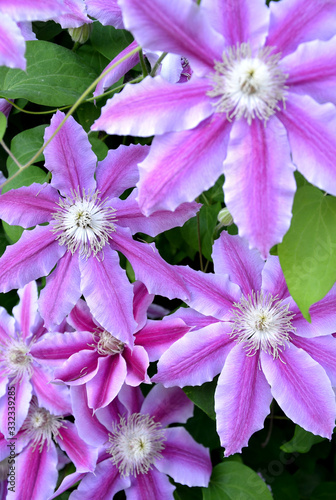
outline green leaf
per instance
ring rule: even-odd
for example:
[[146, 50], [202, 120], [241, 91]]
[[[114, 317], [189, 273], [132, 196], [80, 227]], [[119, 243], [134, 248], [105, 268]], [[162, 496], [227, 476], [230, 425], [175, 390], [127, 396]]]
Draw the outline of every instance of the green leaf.
[[329, 196], [324, 196], [320, 190], [312, 186], [305, 186], [297, 190], [294, 202], [292, 223], [282, 242], [278, 247], [278, 253], [289, 291], [306, 319], [310, 321], [309, 309], [311, 305], [322, 299], [334, 284], [336, 279], [336, 198]]
[[5, 115], [1, 112], [0, 113], [0, 140], [2, 140], [6, 130], [7, 126], [7, 120]]
[[73, 104], [93, 81], [98, 76], [90, 66], [85, 64], [82, 58], [68, 49], [49, 42], [37, 40], [26, 42], [27, 71], [0, 67], [0, 96], [10, 98], [25, 98], [34, 103], [46, 106], [60, 106]]
[[98, 22], [93, 24], [93, 28], [92, 33], [90, 39], [92, 44], [94, 48], [110, 61], [113, 59], [133, 41], [133, 38], [129, 32], [125, 30], [117, 29], [111, 26], [103, 26]]
[[226, 461], [214, 467], [209, 486], [208, 488], [203, 488], [203, 500], [272, 500], [272, 496], [265, 482], [259, 477], [257, 473], [248, 467], [240, 463], [232, 461]]
[[280, 445], [280, 449], [287, 453], [299, 452], [300, 453], [305, 453], [309, 452], [312, 446], [317, 443], [324, 441], [323, 437], [315, 435], [310, 432], [306, 431], [302, 428], [296, 424], [294, 435], [292, 439], [286, 443], [281, 446]]
[[4, 221], [2, 221], [3, 228], [11, 243], [16, 243], [20, 238], [24, 230], [21, 226], [11, 225], [8, 224]]
[[[21, 165], [27, 164], [42, 146], [44, 141], [44, 132], [47, 125], [41, 125], [34, 128], [28, 129], [16, 135], [11, 142], [10, 149], [12, 153]], [[9, 176], [13, 175], [18, 169], [18, 168], [14, 161], [9, 157], [7, 161], [7, 168]], [[40, 161], [44, 159], [43, 153], [34, 161]]]
[[205, 383], [201, 386], [192, 387], [190, 386], [184, 387], [183, 389], [186, 395], [200, 408], [212, 419], [215, 420], [216, 416], [214, 409], [214, 395], [217, 383], [217, 376], [213, 381]]

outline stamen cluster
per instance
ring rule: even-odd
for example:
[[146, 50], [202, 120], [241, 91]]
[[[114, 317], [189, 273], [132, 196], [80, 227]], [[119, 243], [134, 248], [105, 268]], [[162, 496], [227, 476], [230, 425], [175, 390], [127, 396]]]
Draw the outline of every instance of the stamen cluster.
[[124, 349], [124, 344], [112, 335], [106, 330], [100, 330], [94, 333], [94, 337], [97, 342], [96, 348], [98, 353], [102, 355], [112, 355], [121, 353]]
[[2, 341], [0, 344], [1, 349], [0, 356], [0, 367], [7, 372], [9, 377], [12, 378], [11, 383], [14, 384], [21, 381], [24, 375], [27, 374], [30, 379], [33, 373], [32, 363], [33, 358], [29, 353], [30, 349], [30, 345], [27, 345], [18, 334], [16, 339], [12, 337], [10, 340]]

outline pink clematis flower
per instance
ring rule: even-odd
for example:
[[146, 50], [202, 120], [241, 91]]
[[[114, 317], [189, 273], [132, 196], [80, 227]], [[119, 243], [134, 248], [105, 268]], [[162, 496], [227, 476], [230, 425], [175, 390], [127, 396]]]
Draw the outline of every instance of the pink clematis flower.
[[[154, 245], [133, 240], [132, 235], [138, 232], [146, 233], [152, 236], [177, 225], [181, 225], [196, 213], [199, 204], [194, 203], [181, 205], [174, 213], [162, 211], [150, 217], [143, 216], [136, 200], [137, 190], [133, 191], [125, 201], [118, 198], [126, 189], [134, 186], [138, 179], [137, 163], [145, 157], [148, 152], [147, 146], [121, 146], [116, 150], [110, 150], [107, 157], [96, 166], [97, 161], [84, 129], [71, 117], [45, 150], [46, 166], [52, 173], [51, 184], [35, 184], [7, 192], [0, 197], [0, 217], [9, 223], [28, 228], [43, 223], [50, 223], [25, 232], [17, 243], [8, 247], [0, 260], [0, 290], [4, 292], [50, 273], [57, 263], [56, 268], [47, 279], [46, 287], [42, 290], [39, 302], [40, 312], [48, 329], [59, 324], [83, 295], [93, 315], [102, 327], [123, 342], [132, 344], [135, 321], [133, 317], [133, 289], [119, 263], [118, 251], [124, 254], [131, 263], [137, 278], [145, 284], [149, 292], [164, 295], [170, 298], [186, 298], [188, 294], [184, 282], [175, 269], [161, 258]], [[45, 140], [49, 139], [64, 117], [63, 113], [57, 112], [46, 130]]]
[[43, 321], [37, 310], [37, 287], [35, 282], [31, 282], [18, 292], [20, 299], [19, 304], [13, 308], [13, 317], [8, 314], [5, 309], [0, 308], [0, 431], [8, 438], [9, 421], [8, 390], [14, 393], [15, 409], [15, 428], [17, 432], [20, 428], [27, 415], [32, 395], [37, 396], [39, 403], [50, 411], [57, 413], [66, 409], [67, 413], [71, 413], [70, 395], [67, 387], [49, 383], [54, 377], [51, 369], [47, 366], [42, 366], [32, 353], [33, 346], [37, 347], [45, 336], [46, 330], [43, 326]]
[[303, 317], [288, 291], [278, 258], [272, 255], [264, 262], [258, 251], [248, 249], [247, 242], [239, 237], [222, 233], [220, 238], [215, 242], [213, 254], [215, 274], [206, 274], [181, 267], [180, 271], [187, 281], [190, 290], [191, 298], [188, 302], [194, 310], [181, 310], [180, 317], [193, 329], [169, 348], [161, 357], [158, 364], [158, 373], [151, 379], [168, 387], [173, 386], [200, 385], [220, 374], [215, 395], [215, 408], [217, 419], [217, 428], [226, 456], [241, 451], [253, 433], [262, 428], [273, 397], [288, 417], [303, 428], [315, 434], [330, 438], [335, 424], [336, 411], [335, 396], [332, 388], [336, 383], [336, 340], [332, 335], [336, 329], [336, 287], [310, 309], [312, 322], [308, 323]]
[[[15, 479], [12, 491], [7, 498], [16, 499], [26, 498], [37, 500], [44, 500], [52, 495], [58, 478], [58, 467], [65, 460], [57, 449], [53, 440], [67, 453], [79, 473], [83, 473], [94, 470], [98, 456], [98, 449], [89, 445], [79, 437], [75, 424], [66, 420], [60, 415], [55, 415], [38, 404], [34, 396], [30, 405], [28, 414], [19, 432], [9, 440], [5, 440], [4, 436], [0, 434], [0, 460], [8, 456], [9, 446], [17, 454], [15, 458]], [[9, 481], [8, 486], [12, 486]], [[66, 407], [63, 412], [66, 413]]]
[[52, 19], [61, 23], [62, 27], [74, 27], [92, 21], [85, 15], [85, 5], [82, 0], [0, 0], [0, 66], [5, 65], [14, 68], [26, 69], [26, 61], [24, 56], [25, 50], [25, 40], [35, 38], [29, 26], [29, 21], [44, 21]]
[[160, 385], [156, 385], [144, 399], [139, 389], [124, 386], [117, 399], [107, 407], [96, 411], [94, 416], [88, 411], [82, 386], [73, 391], [74, 412], [81, 420], [79, 432], [85, 435], [89, 443], [93, 440], [101, 445], [97, 466], [93, 474], [73, 474], [67, 477], [55, 494], [60, 494], [82, 478], [79, 488], [70, 495], [71, 500], [90, 500], [95, 497], [104, 500], [112, 500], [114, 493], [124, 489], [127, 499], [147, 498], [165, 500], [174, 500], [173, 492], [175, 488], [169, 481], [167, 474], [177, 482], [191, 486], [208, 486], [212, 468], [208, 450], [194, 440], [183, 427], [166, 427], [175, 422], [184, 423], [193, 415], [193, 405], [180, 388], [165, 389]]
[[182, 320], [166, 318], [166, 321], [147, 321], [146, 315], [147, 309], [153, 298], [142, 283], [138, 282], [134, 284], [133, 312], [137, 323], [134, 333], [135, 345], [132, 350], [125, 344], [117, 339], [97, 323], [92, 316], [85, 302], [80, 300], [70, 313], [68, 321], [75, 331], [62, 334], [53, 333], [46, 337], [32, 348], [33, 355], [39, 359], [41, 363], [53, 366], [55, 379], [60, 380], [71, 386], [75, 386], [85, 384], [89, 407], [95, 410], [108, 405], [118, 394], [124, 382], [131, 386], [137, 386], [143, 382], [151, 383], [146, 372], [149, 365], [149, 357], [142, 343], [147, 347], [151, 354], [151, 361], [159, 359], [158, 350], [165, 350], [176, 340], [184, 335], [189, 329]]
[[336, 36], [336, 4], [333, 0], [290, 0], [272, 2], [269, 9], [263, 0], [202, 0], [200, 7], [191, 0], [120, 0], [125, 25], [133, 34], [137, 42], [146, 48], [181, 54], [189, 60], [194, 73], [190, 81], [183, 85], [171, 85], [160, 77], [148, 77], [139, 84], [129, 85], [107, 103], [92, 130], [105, 130], [109, 133], [142, 136], [156, 135], [149, 156], [140, 163], [139, 202], [142, 211], [147, 215], [157, 210], [174, 210], [180, 203], [191, 200], [213, 185], [221, 174], [225, 174], [224, 199], [242, 235], [267, 258], [270, 247], [281, 241], [290, 224], [293, 199], [296, 188], [294, 175], [295, 166], [311, 183], [336, 196], [335, 156], [336, 152], [336, 109], [329, 101], [336, 103], [335, 84]]

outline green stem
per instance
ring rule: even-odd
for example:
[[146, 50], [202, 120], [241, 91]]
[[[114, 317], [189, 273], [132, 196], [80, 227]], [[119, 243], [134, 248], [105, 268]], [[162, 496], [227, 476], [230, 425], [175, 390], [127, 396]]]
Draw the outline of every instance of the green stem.
[[147, 68], [143, 53], [142, 48], [139, 53], [140, 65], [141, 65], [142, 73], [144, 78], [149, 75]]
[[203, 273], [204, 271], [202, 255], [201, 234], [200, 236], [200, 220], [199, 213], [198, 211], [196, 215], [197, 217], [197, 230], [198, 242], [199, 252], [200, 268]]
[[23, 167], [18, 161], [13, 154], [6, 145], [2, 139], [0, 142], [0, 143], [3, 148], [6, 152], [8, 154], [18, 167], [21, 170]]
[[156, 62], [150, 74], [153, 78], [156, 74], [156, 70], [157, 71], [163, 59], [166, 57], [167, 53], [168, 52], [163, 52]]
[[136, 53], [142, 49], [139, 46], [130, 52], [125, 56], [119, 60], [109, 68], [102, 73], [82, 94], [73, 105], [70, 109], [54, 132], [49, 139], [39, 150], [28, 163], [23, 166], [0, 186], [1, 187], [5, 186], [23, 170], [27, 168], [34, 163], [35, 160], [42, 154], [44, 150], [51, 141], [62, 127], [67, 120], [84, 100], [86, 96], [92, 92], [95, 88], [101, 79], [102, 79], [111, 71], [120, 64]]

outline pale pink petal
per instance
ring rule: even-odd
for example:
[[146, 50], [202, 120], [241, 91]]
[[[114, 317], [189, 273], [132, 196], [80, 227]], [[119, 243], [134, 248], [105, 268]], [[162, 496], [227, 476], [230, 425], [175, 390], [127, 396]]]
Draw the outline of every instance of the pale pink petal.
[[[79, 259], [82, 281], [82, 292], [93, 316], [102, 326], [114, 336], [123, 342], [134, 344], [133, 333], [136, 327], [136, 323], [132, 315], [133, 305], [133, 290], [131, 285], [128, 281], [125, 271], [119, 266], [119, 258], [116, 252], [111, 249], [107, 244], [104, 248], [104, 258], [100, 261], [96, 258], [91, 256], [87, 260]], [[119, 233], [114, 233], [114, 237]]]
[[266, 262], [262, 271], [262, 291], [269, 294], [273, 295], [273, 297], [277, 296], [278, 299], [283, 299], [288, 297], [289, 293], [288, 289], [283, 272], [280, 265], [279, 258], [276, 256], [269, 256]]
[[294, 51], [300, 43], [318, 38], [324, 40], [331, 38], [336, 32], [336, 3], [332, 0], [321, 0], [317, 1], [311, 0], [307, 2], [306, 0], [287, 0], [284, 2], [271, 2], [269, 7], [271, 11], [269, 34], [267, 40], [267, 45], [276, 47], [276, 51], [280, 52], [284, 55]]
[[155, 466], [159, 471], [172, 477], [175, 482], [187, 485], [190, 487], [195, 486], [199, 486], [207, 487], [209, 483], [212, 470], [212, 466], [208, 449], [197, 443], [183, 427], [175, 427], [173, 428], [165, 429], [165, 433], [166, 441], [164, 442], [165, 446], [160, 459], [156, 461]]
[[289, 92], [294, 92], [300, 94], [308, 94], [320, 103], [329, 102], [336, 103], [336, 94], [335, 90], [336, 84], [336, 36], [329, 41], [325, 42], [317, 40], [307, 43], [302, 43], [294, 53], [289, 55], [281, 61], [281, 67], [284, 72], [289, 75], [286, 84], [289, 88]]
[[141, 329], [146, 325], [147, 319], [147, 310], [154, 298], [154, 294], [149, 294], [147, 289], [144, 284], [139, 281], [135, 281], [133, 288], [134, 292], [133, 307], [133, 312], [135, 320], [138, 324], [137, 331]]
[[132, 386], [137, 386], [141, 383], [151, 383], [147, 374], [147, 370], [149, 366], [149, 362], [148, 355], [146, 351], [142, 346], [138, 345], [139, 346], [134, 346], [132, 350], [125, 346], [123, 353], [123, 358], [125, 359], [127, 366], [127, 373], [125, 383]]
[[88, 406], [95, 410], [107, 406], [118, 394], [125, 380], [127, 371], [126, 366], [126, 362], [120, 354], [119, 355], [100, 357], [98, 361], [98, 371], [94, 378], [86, 383], [88, 399]]
[[329, 379], [324, 369], [305, 352], [292, 344], [281, 353], [281, 358], [274, 359], [267, 353], [261, 352], [261, 366], [271, 387], [272, 394], [281, 408], [292, 421], [308, 431], [330, 439], [335, 425], [336, 409], [335, 396]]
[[86, 476], [86, 473], [79, 473], [75, 472], [75, 473], [67, 475], [53, 495], [48, 498], [48, 500], [51, 500], [58, 497], [60, 494], [65, 492], [70, 488], [75, 485], [75, 484]]
[[135, 344], [143, 346], [147, 351], [150, 361], [157, 361], [169, 347], [176, 341], [185, 335], [190, 329], [181, 319], [177, 318], [166, 317], [161, 321], [153, 321], [149, 320], [145, 326], [136, 335]]
[[258, 248], [264, 258], [266, 258], [271, 247], [277, 243], [281, 242], [290, 225], [292, 214], [291, 210], [296, 189], [294, 174], [295, 168], [291, 161], [287, 135], [285, 129], [275, 117], [269, 119], [266, 125], [260, 120], [253, 120], [250, 126], [245, 119], [236, 121], [232, 130], [227, 158], [224, 163], [225, 182], [224, 186], [225, 202], [239, 230], [240, 236], [246, 237], [251, 247]]
[[147, 217], [140, 211], [139, 203], [135, 200], [138, 195], [138, 190], [134, 189], [129, 197], [125, 200], [115, 200], [112, 204], [116, 211], [116, 216], [118, 220], [118, 225], [129, 228], [132, 234], [139, 232], [147, 234], [153, 237], [162, 232], [178, 226], [182, 226], [188, 220], [196, 215], [197, 211], [201, 208], [200, 204], [194, 202], [188, 203], [184, 203], [178, 206], [174, 212], [163, 210], [159, 210]]
[[248, 445], [249, 439], [253, 433], [263, 428], [265, 419], [270, 410], [270, 406], [272, 399], [271, 391], [263, 373], [259, 367], [259, 353], [252, 356], [247, 356], [243, 346], [238, 344], [232, 350], [226, 360], [225, 365], [218, 381], [218, 385], [215, 394], [215, 407], [217, 423], [217, 431], [220, 437], [221, 443], [225, 448], [225, 456], [241, 452], [242, 448]]
[[106, 25], [111, 25], [119, 29], [123, 29], [122, 15], [121, 10], [118, 4], [117, 0], [109, 0], [107, 3], [106, 0], [85, 0], [85, 1], [89, 15], [99, 20], [101, 24]]
[[[46, 166], [52, 173], [52, 178], [51, 185], [60, 191], [64, 196], [70, 196], [73, 191], [77, 191], [81, 196], [83, 188], [87, 191], [95, 189], [96, 183], [94, 179], [94, 175], [97, 159], [91, 148], [87, 135], [83, 128], [75, 121], [73, 117], [69, 117], [62, 127], [44, 150], [44, 154], [46, 162]], [[58, 111], [52, 117], [50, 126], [46, 128], [44, 138], [46, 143], [50, 139], [63, 120], [66, 115], [62, 112]]]
[[[145, 399], [139, 387], [132, 387], [124, 384], [120, 392], [116, 401], [119, 400], [122, 405], [127, 409], [129, 413], [139, 413], [142, 405]], [[98, 416], [100, 420], [100, 413]], [[101, 412], [103, 410], [98, 411]]]
[[206, 79], [195, 79], [183, 85], [171, 84], [160, 76], [153, 78], [149, 76], [140, 83], [136, 84], [127, 84], [121, 92], [113, 96], [102, 109], [101, 115], [91, 128], [95, 130], [104, 130], [110, 134], [146, 136], [193, 128], [213, 113], [213, 109], [210, 98], [205, 95], [212, 88], [210, 82]]
[[221, 58], [224, 42], [223, 37], [218, 33], [214, 31], [203, 12], [196, 3], [191, 0], [186, 0], [182, 3], [178, 0], [171, 0], [167, 2], [163, 0], [157, 0], [155, 3], [149, 0], [120, 0], [120, 5], [122, 10], [125, 27], [131, 32], [140, 45], [149, 49], [175, 53], [187, 57], [190, 61], [193, 70], [200, 74], [207, 73], [212, 66], [213, 61]]
[[84, 331], [79, 332], [75, 331], [76, 332], [54, 333], [46, 334], [40, 341], [33, 344], [30, 350], [31, 354], [41, 363], [53, 366], [59, 366], [71, 356], [80, 351], [86, 349], [93, 343], [92, 334]]
[[228, 274], [231, 281], [239, 285], [242, 291], [245, 295], [249, 295], [254, 290], [255, 292], [261, 289], [261, 272], [264, 266], [264, 262], [258, 251], [249, 249], [246, 241], [238, 236], [232, 236], [223, 230], [219, 239], [214, 242], [212, 257], [214, 262], [214, 269], [216, 274]]
[[97, 374], [99, 367], [98, 362], [100, 358], [97, 352], [93, 350], [82, 350], [74, 354], [67, 360], [63, 364], [61, 367], [55, 369], [54, 376], [56, 380], [60, 380], [70, 385], [81, 385], [89, 381]]
[[336, 182], [335, 167], [336, 145], [336, 108], [331, 104], [325, 104], [321, 105], [308, 96], [302, 96], [291, 94], [286, 101], [286, 110], [277, 113], [277, 115], [287, 129], [293, 160], [298, 169], [306, 178], [309, 182], [331, 194], [336, 195]]
[[144, 474], [140, 474], [135, 478], [131, 475], [131, 487], [125, 490], [126, 498], [128, 500], [144, 500], [150, 499], [173, 500], [173, 492], [176, 488], [170, 482], [167, 476], [158, 471], [155, 467]]
[[14, 384], [9, 380], [8, 387], [12, 386], [15, 388], [15, 416], [10, 414], [9, 411], [14, 410], [13, 407], [8, 406], [9, 397], [6, 395], [0, 399], [0, 430], [5, 436], [9, 438], [9, 430], [8, 421], [15, 424], [15, 432], [18, 432], [27, 416], [32, 395], [32, 386], [27, 375], [25, 375], [20, 381]]
[[36, 364], [35, 364], [31, 382], [33, 386], [34, 392], [38, 399], [39, 405], [44, 407], [52, 413], [66, 415], [72, 412], [69, 389], [64, 385], [57, 385], [52, 383], [53, 376], [44, 369]]
[[0, 12], [8, 15], [16, 21], [33, 21], [37, 20], [42, 21], [50, 19], [53, 16], [61, 13], [64, 9], [64, 0], [0, 0]]
[[232, 326], [230, 323], [218, 322], [220, 323], [211, 324], [201, 329], [189, 332], [183, 337], [172, 345], [161, 357], [158, 364], [158, 373], [151, 379], [155, 382], [160, 382], [167, 387], [175, 385], [180, 387], [200, 385], [211, 380], [220, 373], [224, 365], [225, 360], [233, 346], [232, 341], [229, 336], [232, 330]]
[[63, 256], [66, 251], [66, 247], [59, 245], [48, 227], [42, 226], [38, 226], [31, 231], [24, 231], [19, 241], [15, 244], [7, 247], [5, 252], [0, 260], [0, 292], [6, 292], [14, 288], [21, 288], [29, 282], [41, 277], [49, 274], [59, 259]]
[[59, 436], [56, 437], [56, 440], [62, 450], [66, 452], [69, 457], [76, 467], [77, 472], [82, 472], [93, 471], [95, 468], [98, 456], [98, 449], [86, 444], [79, 436], [75, 425], [67, 420], [65, 426], [59, 428]]
[[[0, 66], [7, 66], [11, 68], [19, 68], [25, 71], [26, 67], [26, 61], [24, 56], [25, 52], [25, 41], [20, 29], [14, 21], [5, 13], [1, 13], [0, 36]], [[0, 10], [1, 8], [1, 2], [0, 4]]]
[[93, 320], [92, 315], [89, 308], [84, 300], [80, 299], [70, 313], [68, 319], [69, 324], [76, 330], [81, 331], [88, 331], [93, 332], [97, 328], [97, 324]]
[[163, 427], [165, 427], [173, 423], [186, 423], [188, 419], [193, 416], [194, 405], [180, 388], [176, 387], [169, 388], [165, 388], [160, 384], [156, 384], [149, 393], [142, 404], [141, 411], [142, 414], [150, 414], [156, 422], [160, 422]]
[[159, 210], [175, 210], [181, 203], [194, 200], [201, 192], [212, 187], [218, 178], [223, 172], [223, 161], [226, 155], [227, 145], [232, 124], [226, 120], [224, 116], [215, 113], [211, 118], [204, 120], [194, 129], [176, 133], [169, 133], [155, 138], [151, 147], [151, 151], [147, 158], [140, 164], [139, 201], [140, 208], [145, 215], [149, 215], [153, 212]]
[[63, 29], [70, 28], [76, 28], [81, 26], [84, 24], [88, 24], [93, 23], [91, 19], [87, 17], [86, 12], [86, 4], [81, 0], [63, 0], [64, 2], [63, 14], [53, 17], [53, 20], [61, 25]]
[[120, 145], [116, 150], [109, 150], [108, 154], [104, 160], [98, 163], [96, 175], [97, 184], [97, 188], [100, 192], [101, 199], [108, 197], [110, 198], [119, 197], [127, 189], [134, 187], [139, 179], [139, 174], [138, 163], [144, 160], [149, 151], [149, 146], [136, 145], [132, 144], [128, 146]]
[[18, 325], [23, 339], [28, 338], [33, 332], [34, 327], [36, 323], [39, 319], [37, 315], [37, 300], [38, 296], [37, 291], [37, 286], [35, 280], [26, 285], [23, 289], [18, 290], [18, 293], [20, 300], [18, 305], [14, 307], [12, 312], [15, 319]]
[[52, 220], [52, 213], [59, 209], [56, 204], [59, 200], [58, 192], [54, 188], [47, 184], [42, 184], [34, 183], [28, 187], [24, 186], [18, 189], [14, 189], [5, 193], [0, 196], [0, 215], [8, 224], [15, 225], [19, 225], [25, 228], [29, 228]]

